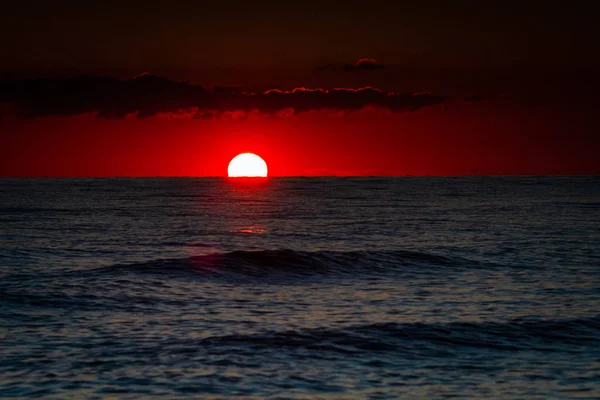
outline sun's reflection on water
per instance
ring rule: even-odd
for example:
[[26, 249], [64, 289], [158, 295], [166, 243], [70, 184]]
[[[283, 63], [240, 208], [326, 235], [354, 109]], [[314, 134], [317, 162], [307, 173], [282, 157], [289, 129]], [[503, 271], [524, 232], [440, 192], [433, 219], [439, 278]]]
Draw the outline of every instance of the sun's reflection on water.
[[253, 225], [246, 227], [232, 230], [232, 232], [237, 233], [258, 234], [262, 234], [266, 232], [266, 230], [257, 225]]

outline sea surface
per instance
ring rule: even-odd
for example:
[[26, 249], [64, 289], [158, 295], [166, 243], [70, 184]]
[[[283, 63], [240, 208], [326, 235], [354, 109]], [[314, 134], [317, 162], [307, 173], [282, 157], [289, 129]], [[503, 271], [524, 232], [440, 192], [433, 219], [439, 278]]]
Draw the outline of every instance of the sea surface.
[[216, 179], [0, 179], [0, 398], [27, 398], [311, 399], [566, 398], [600, 398], [600, 177], [418, 177], [370, 178], [272, 178], [258, 181]]

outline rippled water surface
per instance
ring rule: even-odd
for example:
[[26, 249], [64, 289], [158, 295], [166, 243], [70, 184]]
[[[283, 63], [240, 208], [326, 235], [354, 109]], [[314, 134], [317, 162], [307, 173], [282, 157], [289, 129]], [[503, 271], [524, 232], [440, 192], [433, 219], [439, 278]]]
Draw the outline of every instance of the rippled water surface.
[[0, 397], [95, 398], [374, 398], [600, 398], [600, 179], [595, 177], [515, 178], [275, 178], [256, 182], [215, 179], [61, 179], [0, 179]]

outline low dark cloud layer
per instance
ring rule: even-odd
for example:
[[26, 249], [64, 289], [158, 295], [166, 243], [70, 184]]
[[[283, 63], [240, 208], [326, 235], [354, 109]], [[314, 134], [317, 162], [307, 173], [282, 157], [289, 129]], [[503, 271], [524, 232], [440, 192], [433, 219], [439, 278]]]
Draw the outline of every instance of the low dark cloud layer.
[[122, 118], [134, 114], [141, 118], [166, 114], [174, 114], [194, 118], [209, 118], [227, 112], [253, 112], [275, 114], [285, 111], [285, 115], [310, 111], [331, 110], [348, 112], [362, 109], [367, 106], [381, 107], [394, 112], [413, 111], [420, 108], [445, 102], [447, 98], [426, 93], [404, 94], [386, 92], [370, 87], [355, 89], [340, 88], [327, 90], [299, 88], [289, 91], [275, 89], [262, 92], [246, 92], [233, 88], [216, 88], [210, 91], [200, 86], [171, 80], [153, 75], [142, 75], [136, 78], [124, 81], [105, 77], [82, 77], [66, 79], [42, 79], [11, 81], [0, 81], [0, 103], [11, 109], [21, 118], [32, 118], [46, 116], [68, 116], [86, 113], [95, 113], [102, 118]]

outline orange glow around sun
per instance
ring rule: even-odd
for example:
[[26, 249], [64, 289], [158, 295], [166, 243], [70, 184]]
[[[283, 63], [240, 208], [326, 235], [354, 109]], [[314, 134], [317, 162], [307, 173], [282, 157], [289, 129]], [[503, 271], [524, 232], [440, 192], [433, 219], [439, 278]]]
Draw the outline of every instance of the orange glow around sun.
[[267, 171], [268, 173], [267, 165], [263, 159], [255, 154], [251, 153], [242, 153], [233, 158], [230, 162], [228, 168], [228, 177], [267, 177]]

